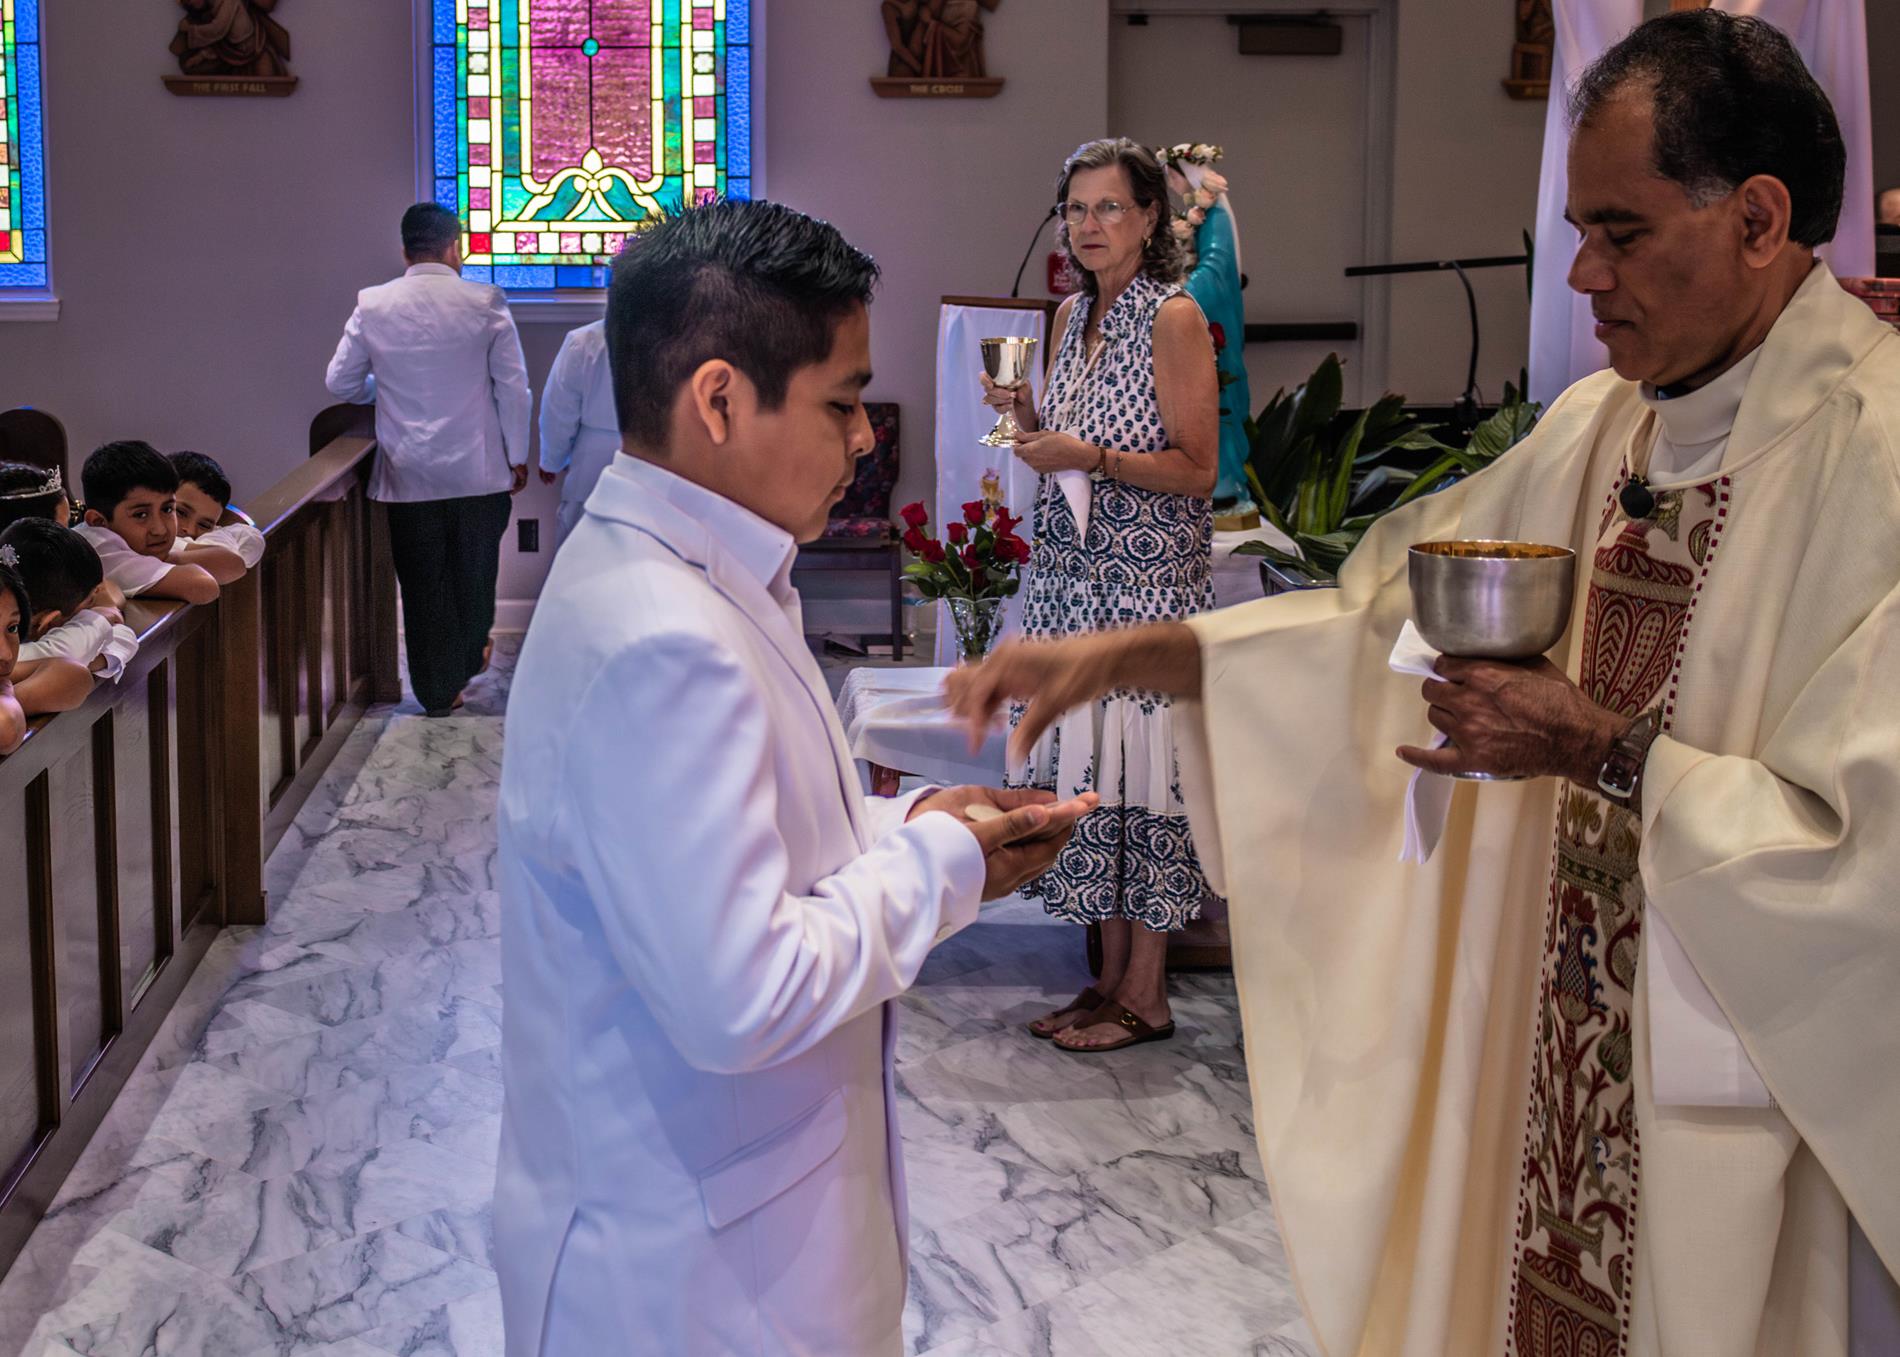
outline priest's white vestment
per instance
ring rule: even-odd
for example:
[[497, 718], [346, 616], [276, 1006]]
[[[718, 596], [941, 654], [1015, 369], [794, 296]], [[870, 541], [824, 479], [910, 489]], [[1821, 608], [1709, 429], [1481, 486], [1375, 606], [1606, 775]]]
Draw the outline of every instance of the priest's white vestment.
[[[1583, 619], [1591, 553], [1612, 487], [1655, 441], [1655, 418], [1636, 385], [1603, 371], [1566, 392], [1527, 442], [1489, 470], [1381, 520], [1342, 571], [1340, 588], [1264, 600], [1191, 620], [1202, 647], [1204, 694], [1184, 722], [1183, 775], [1203, 861], [1233, 901], [1234, 953], [1261, 1152], [1302, 1302], [1327, 1357], [1502, 1353], [1556, 804], [1555, 781], [1460, 786], [1440, 848], [1425, 866], [1398, 865], [1408, 771], [1393, 750], [1431, 738], [1417, 679], [1390, 673], [1386, 658], [1409, 611], [1407, 547], [1423, 539], [1507, 538], [1573, 545], [1581, 554], [1576, 618]], [[1651, 1095], [1649, 1013], [1639, 985], [1634, 1011], [1634, 1082], [1642, 1177], [1628, 1352], [1644, 1357], [1836, 1357], [1846, 1351], [1850, 1213], [1892, 1273], [1900, 1254], [1900, 706], [1900, 338], [1817, 266], [1759, 349], [1722, 464], [1730, 496], [1724, 542], [1685, 632], [1669, 731], [1651, 748], [1642, 798], [1640, 869], [1646, 910], [1665, 917], [1777, 1102], [1773, 1108], [1657, 1108]], [[1577, 624], [1551, 657], [1577, 677]]]

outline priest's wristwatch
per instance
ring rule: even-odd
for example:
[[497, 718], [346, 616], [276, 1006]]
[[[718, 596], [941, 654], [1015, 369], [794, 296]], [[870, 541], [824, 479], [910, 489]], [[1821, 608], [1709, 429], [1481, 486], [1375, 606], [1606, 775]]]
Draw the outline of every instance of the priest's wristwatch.
[[1610, 752], [1598, 773], [1597, 786], [1604, 795], [1622, 805], [1634, 804], [1639, 791], [1649, 749], [1660, 733], [1661, 718], [1659, 710], [1652, 709], [1637, 716], [1627, 729], [1613, 741]]

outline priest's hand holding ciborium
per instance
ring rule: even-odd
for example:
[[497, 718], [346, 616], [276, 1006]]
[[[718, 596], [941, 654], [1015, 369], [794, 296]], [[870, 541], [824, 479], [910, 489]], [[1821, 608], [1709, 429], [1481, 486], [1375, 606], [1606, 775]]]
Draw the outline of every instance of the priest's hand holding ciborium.
[[1415, 766], [1459, 778], [1486, 781], [1513, 781], [1545, 774], [1594, 781], [1604, 748], [1627, 722], [1594, 703], [1544, 654], [1563, 638], [1571, 617], [1576, 577], [1576, 554], [1568, 548], [1523, 542], [1439, 541], [1414, 545], [1408, 563], [1414, 625], [1426, 643], [1441, 654], [1423, 688], [1431, 723], [1446, 740], [1434, 749], [1403, 748], [1399, 757]]
[[996, 424], [979, 442], [988, 447], [1013, 447], [1021, 427], [1017, 418], [1019, 408], [1026, 414], [1031, 410], [1029, 384], [1032, 356], [1038, 342], [1036, 338], [1011, 336], [980, 339], [980, 345], [984, 366], [985, 401], [1001, 411]]

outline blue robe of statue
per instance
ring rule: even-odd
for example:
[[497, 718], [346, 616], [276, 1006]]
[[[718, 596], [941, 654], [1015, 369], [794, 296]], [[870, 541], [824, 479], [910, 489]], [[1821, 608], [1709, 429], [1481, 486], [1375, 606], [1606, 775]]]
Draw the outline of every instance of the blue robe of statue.
[[1226, 343], [1217, 350], [1217, 368], [1234, 379], [1221, 387], [1220, 462], [1215, 500], [1252, 499], [1243, 470], [1249, 449], [1245, 422], [1251, 411], [1250, 391], [1242, 357], [1245, 325], [1240, 273], [1237, 262], [1233, 220], [1223, 201], [1209, 208], [1196, 236], [1197, 261], [1184, 286], [1211, 324], [1217, 324]]

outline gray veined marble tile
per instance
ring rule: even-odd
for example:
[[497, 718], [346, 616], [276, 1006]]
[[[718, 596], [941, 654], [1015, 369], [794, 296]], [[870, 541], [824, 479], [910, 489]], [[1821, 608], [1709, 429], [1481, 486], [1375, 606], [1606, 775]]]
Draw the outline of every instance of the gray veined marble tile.
[[281, 1335], [271, 1316], [221, 1283], [187, 1265], [146, 1248], [113, 1231], [96, 1235], [72, 1262], [77, 1284], [71, 1294], [41, 1319], [40, 1333], [60, 1340], [85, 1357], [210, 1357], [214, 1354], [252, 1353], [276, 1344]]
[[492, 1169], [498, 1163], [502, 1118], [499, 1113], [466, 1121], [459, 1121], [439, 1128], [430, 1127], [416, 1131], [416, 1137]]
[[201, 1196], [147, 1192], [132, 1208], [113, 1217], [107, 1227], [157, 1251], [219, 1278], [235, 1278], [255, 1268], [288, 1259], [352, 1236], [348, 1215], [306, 1175], [263, 1181], [248, 1178]]
[[500, 899], [496, 891], [480, 891], [469, 894], [439, 894], [399, 911], [368, 913], [349, 920], [349, 926], [328, 928], [304, 938], [311, 951], [355, 964], [374, 964], [460, 943], [498, 938], [500, 925]]
[[[498, 1113], [502, 1092], [494, 1083], [439, 1064], [427, 1066], [391, 1065], [381, 1072], [255, 1110], [238, 1125], [205, 1132], [197, 1147], [260, 1178], [279, 1177], [304, 1170], [347, 1164], [388, 1143], [439, 1135]], [[470, 1133], [473, 1143], [480, 1144], [478, 1133]]]
[[410, 1320], [399, 1321], [367, 1333], [363, 1338], [382, 1352], [395, 1353], [403, 1357], [503, 1357], [501, 1302], [498, 1290], [488, 1290], [463, 1297]]
[[402, 1234], [485, 1267], [494, 1267], [494, 1235], [492, 1207], [484, 1200], [483, 1204], [472, 1209], [439, 1209], [401, 1221], [395, 1228]]
[[440, 1006], [425, 1004], [383, 1013], [259, 1047], [237, 1050], [207, 1061], [212, 1067], [236, 1073], [255, 1083], [306, 1098], [342, 1090], [352, 1083], [385, 1075], [406, 1066], [439, 1064], [454, 1056], [493, 1046], [500, 1038], [500, 1017], [493, 1008], [457, 997]]
[[448, 1063], [464, 1071], [498, 1082], [502, 1082], [502, 1070], [499, 1044], [465, 1052], [449, 1057]]
[[290, 1345], [337, 1342], [427, 1312], [448, 1303], [495, 1287], [494, 1273], [390, 1230], [382, 1230], [254, 1271], [236, 1284], [235, 1293], [268, 1317]]
[[445, 1006], [462, 997], [486, 1003], [489, 990], [500, 980], [500, 947], [496, 940], [485, 939], [453, 944], [372, 965], [342, 966], [333, 958], [322, 958], [333, 963], [329, 971], [300, 980], [267, 986], [245, 994], [330, 1027], [375, 1017], [388, 1011], [426, 1005]]

